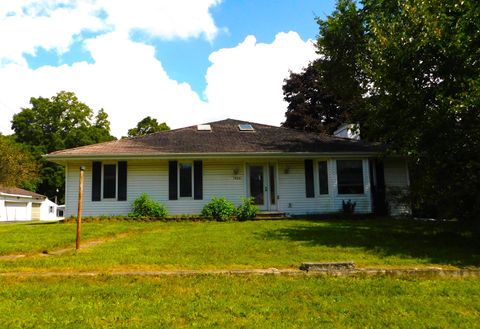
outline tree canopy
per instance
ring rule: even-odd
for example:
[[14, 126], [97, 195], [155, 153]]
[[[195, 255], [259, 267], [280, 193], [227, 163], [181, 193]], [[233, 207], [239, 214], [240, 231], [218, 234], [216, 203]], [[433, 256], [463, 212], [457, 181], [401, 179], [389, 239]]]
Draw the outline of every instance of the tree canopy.
[[60, 166], [43, 160], [40, 156], [54, 151], [116, 139], [110, 135], [110, 125], [107, 114], [102, 108], [95, 117], [93, 110], [79, 100], [75, 94], [71, 92], [61, 91], [51, 98], [33, 97], [29, 100], [32, 107], [24, 108], [12, 118], [12, 128], [15, 132], [15, 140], [27, 146], [30, 151], [37, 159], [41, 165], [40, 180], [37, 191], [48, 196], [64, 195], [64, 169]]
[[27, 150], [23, 149], [21, 145], [16, 144], [12, 138], [0, 135], [0, 185], [11, 187], [21, 186], [21, 187], [29, 189], [34, 189], [38, 179], [38, 165], [34, 158]]
[[143, 136], [147, 134], [163, 131], [170, 130], [169, 126], [164, 122], [162, 123], [158, 123], [157, 119], [148, 116], [138, 122], [136, 127], [128, 130], [128, 137]]
[[364, 0], [358, 5], [354, 0], [338, 0], [336, 11], [325, 20], [317, 20], [320, 28], [316, 46], [321, 57], [299, 74], [291, 74], [284, 84], [284, 95], [289, 104], [285, 125], [290, 126], [291, 122], [300, 122], [307, 127], [308, 119], [292, 121], [295, 117], [320, 119], [319, 127], [342, 120], [360, 122], [362, 138], [386, 143], [389, 152], [409, 158], [412, 175], [412, 195], [417, 215], [465, 219], [480, 218], [480, 195], [477, 190], [480, 185], [480, 43], [480, 7], [476, 0], [426, 0], [390, 1]]

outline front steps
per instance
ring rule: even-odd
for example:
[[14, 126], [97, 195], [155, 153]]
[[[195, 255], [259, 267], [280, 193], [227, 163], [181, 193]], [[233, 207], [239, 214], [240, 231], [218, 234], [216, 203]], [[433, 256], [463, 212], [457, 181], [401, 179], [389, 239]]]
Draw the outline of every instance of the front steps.
[[285, 212], [273, 211], [261, 211], [256, 215], [255, 219], [260, 220], [273, 220], [284, 219], [288, 217]]

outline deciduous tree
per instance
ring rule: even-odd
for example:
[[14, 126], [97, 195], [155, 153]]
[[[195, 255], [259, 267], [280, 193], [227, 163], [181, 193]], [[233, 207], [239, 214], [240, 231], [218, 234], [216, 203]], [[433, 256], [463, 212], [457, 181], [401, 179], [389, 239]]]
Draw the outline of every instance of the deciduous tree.
[[159, 124], [157, 120], [157, 119], [148, 116], [138, 122], [136, 127], [128, 130], [128, 137], [143, 136], [147, 134], [163, 131], [170, 130], [169, 126], [164, 122]]

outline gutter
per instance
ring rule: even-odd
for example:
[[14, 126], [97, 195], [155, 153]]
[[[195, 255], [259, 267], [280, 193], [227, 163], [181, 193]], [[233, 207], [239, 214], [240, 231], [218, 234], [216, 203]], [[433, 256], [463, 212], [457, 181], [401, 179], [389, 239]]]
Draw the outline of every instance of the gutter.
[[151, 154], [148, 155], [135, 153], [107, 154], [75, 155], [59, 156], [61, 155], [43, 155], [42, 157], [47, 160], [54, 162], [76, 161], [97, 160], [140, 159], [144, 160], [161, 159], [206, 158], [212, 159], [217, 158], [278, 158], [301, 157], [307, 158], [314, 157], [340, 157], [365, 156], [370, 157], [382, 155], [382, 152], [277, 152], [273, 153], [267, 152], [240, 153], [230, 152], [219, 152], [217, 153], [173, 153]]

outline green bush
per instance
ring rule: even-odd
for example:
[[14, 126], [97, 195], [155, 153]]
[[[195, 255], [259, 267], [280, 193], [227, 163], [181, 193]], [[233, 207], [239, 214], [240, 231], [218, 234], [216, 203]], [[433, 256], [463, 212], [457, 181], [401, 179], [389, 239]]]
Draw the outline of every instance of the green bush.
[[236, 209], [234, 204], [230, 201], [224, 198], [225, 197], [219, 198], [213, 197], [211, 201], [206, 204], [203, 208], [201, 214], [202, 217], [219, 221], [223, 221], [234, 220], [236, 213]]
[[168, 214], [166, 207], [162, 204], [151, 199], [146, 193], [142, 193], [141, 196], [136, 199], [133, 203], [132, 208], [132, 212], [129, 216], [136, 217], [152, 217], [165, 218]]
[[255, 198], [252, 197], [248, 198], [242, 198], [242, 205], [239, 206], [237, 210], [237, 218], [240, 220], [245, 220], [255, 218], [257, 213], [258, 213], [259, 209], [255, 204], [254, 206], [254, 199]]

